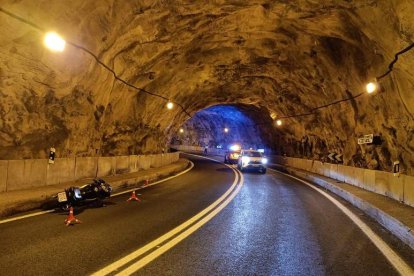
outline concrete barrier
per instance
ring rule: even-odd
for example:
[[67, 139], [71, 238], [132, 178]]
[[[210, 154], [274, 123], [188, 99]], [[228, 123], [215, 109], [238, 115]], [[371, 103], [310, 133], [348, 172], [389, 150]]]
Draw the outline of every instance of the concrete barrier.
[[365, 187], [365, 189], [374, 192], [379, 193], [378, 184], [377, 182], [376, 184], [377, 175], [375, 171], [371, 170], [362, 170], [363, 172], [363, 179], [362, 183], [358, 183], [360, 187]]
[[79, 157], [81, 158], [76, 158], [75, 175], [75, 180], [76, 180], [84, 178], [88, 178], [92, 177], [92, 178], [96, 177], [97, 171], [98, 157]]
[[149, 169], [151, 165], [150, 163], [150, 159], [148, 155], [142, 155], [144, 156], [139, 156], [139, 169], [145, 170]]
[[113, 175], [116, 173], [116, 159], [113, 157], [99, 157], [97, 163], [97, 177], [101, 177]]
[[59, 158], [56, 158], [54, 164], [48, 164], [48, 159], [18, 160], [0, 160], [0, 192], [57, 184], [74, 181], [79, 179], [101, 177], [118, 174], [133, 172], [144, 169], [148, 169], [151, 167], [161, 167], [172, 163], [178, 161], [179, 157], [179, 152], [174, 153], [168, 153], [155, 155], [141, 156], [134, 155], [128, 156], [100, 157]]
[[138, 156], [136, 155], [131, 155], [129, 161], [129, 172], [137, 172], [139, 170], [138, 161]]
[[389, 173], [380, 171], [373, 171], [375, 176], [373, 185], [375, 188], [375, 192], [382, 194], [397, 200], [400, 201], [404, 201], [404, 188], [403, 177], [396, 177]]
[[367, 187], [364, 184], [364, 169], [358, 168], [354, 167], [356, 168], [353, 168], [354, 178], [354, 185], [362, 188]]
[[404, 195], [404, 202], [409, 205], [414, 206], [414, 178], [413, 176], [401, 175], [402, 179]]
[[28, 187], [34, 187], [45, 186], [47, 183], [47, 170], [48, 160], [44, 159], [27, 159], [25, 160], [24, 161], [25, 165], [24, 166], [24, 172], [25, 186]]
[[7, 183], [7, 191], [8, 191], [27, 188], [29, 186], [26, 186], [26, 181], [24, 175], [24, 168], [25, 164], [24, 160], [9, 160], [8, 164]]
[[149, 155], [148, 158], [149, 158], [150, 168], [157, 168], [158, 166], [158, 159], [153, 155]]
[[336, 164], [329, 164], [330, 168], [329, 171], [330, 169], [329, 173], [330, 173], [329, 177], [334, 179], [338, 180], [339, 176], [338, 178], [338, 165]]
[[8, 160], [0, 160], [0, 192], [3, 192], [7, 190], [7, 185], [8, 167]]
[[354, 177], [353, 176], [354, 172], [353, 167], [345, 166], [343, 168], [344, 178], [344, 182], [353, 185], [355, 185]]
[[120, 174], [127, 173], [129, 172], [130, 162], [129, 156], [117, 156], [115, 157], [116, 163], [116, 171], [115, 169], [116, 174]]
[[346, 166], [340, 165], [338, 165], [337, 177], [336, 180], [343, 182], [345, 182], [345, 174]]
[[75, 166], [76, 162], [75, 158], [57, 158], [59, 159], [55, 159], [55, 163], [53, 164], [48, 164], [47, 169], [47, 179], [46, 183], [47, 185], [51, 185], [63, 183], [73, 181], [75, 178]]
[[414, 176], [400, 175], [398, 178], [391, 173], [382, 171], [364, 169], [355, 167], [326, 163], [322, 163], [319, 161], [278, 156], [272, 156], [272, 160], [278, 164], [300, 169], [329, 177], [342, 182], [356, 186], [380, 194], [384, 195], [396, 200], [403, 202], [408, 205], [414, 206]]

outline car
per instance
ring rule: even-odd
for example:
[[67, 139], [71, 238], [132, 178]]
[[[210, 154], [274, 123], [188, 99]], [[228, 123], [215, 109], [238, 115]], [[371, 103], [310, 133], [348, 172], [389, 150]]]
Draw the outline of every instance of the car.
[[240, 150], [230, 149], [225, 154], [224, 159], [224, 163], [227, 164], [237, 164], [239, 156], [240, 156]]
[[266, 157], [264, 157], [262, 153], [256, 150], [242, 150], [238, 159], [237, 165], [238, 169], [242, 172], [248, 169], [252, 169], [257, 170], [265, 175], [266, 171], [266, 165], [268, 161]]

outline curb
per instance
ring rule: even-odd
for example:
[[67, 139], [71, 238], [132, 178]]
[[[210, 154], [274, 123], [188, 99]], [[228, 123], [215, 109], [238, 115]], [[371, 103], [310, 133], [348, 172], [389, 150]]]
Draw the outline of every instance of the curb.
[[364, 212], [369, 216], [380, 224], [403, 242], [409, 246], [410, 248], [414, 249], [414, 231], [406, 225], [397, 219], [386, 213], [373, 205], [349, 192], [334, 185], [323, 179], [316, 176], [311, 175], [305, 172], [300, 172], [294, 169], [285, 166], [279, 165], [274, 164], [275, 169], [301, 178], [310, 181], [315, 184], [322, 187], [339, 196], [347, 201]]
[[[145, 180], [149, 180], [152, 182], [161, 180], [168, 177], [179, 173], [187, 169], [191, 163], [188, 159], [182, 165], [167, 172], [156, 172], [143, 176], [136, 177], [114, 181], [110, 183], [113, 188], [113, 194], [133, 188], [140, 189], [146, 188], [145, 184]], [[32, 211], [38, 209], [44, 210], [51, 209], [55, 208], [55, 199], [52, 197], [56, 195], [55, 194], [51, 195], [44, 195], [40, 198], [37, 198], [24, 201], [16, 202], [13, 206], [6, 209], [0, 211], [0, 218], [3, 219], [22, 213]]]

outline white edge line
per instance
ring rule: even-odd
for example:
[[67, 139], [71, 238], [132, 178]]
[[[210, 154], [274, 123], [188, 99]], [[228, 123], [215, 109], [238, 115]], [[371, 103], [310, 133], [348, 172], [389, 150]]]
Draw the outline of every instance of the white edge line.
[[[190, 171], [194, 167], [194, 163], [190, 161], [190, 168], [187, 169], [175, 175], [160, 180], [152, 183], [148, 185], [140, 187], [133, 189], [131, 189], [111, 195], [110, 197], [113, 197], [132, 192], [138, 190], [142, 189], [159, 184], [182, 175]], [[25, 215], [7, 219], [1, 220], [0, 219], [0, 224], [2, 224], [27, 218], [46, 214], [51, 213], [55, 211], [54, 209], [50, 210], [49, 210], [37, 212]]]
[[335, 205], [357, 225], [372, 242], [381, 252], [397, 271], [402, 275], [414, 275], [414, 271], [394, 250], [388, 246], [388, 244], [379, 237], [373, 230], [351, 211], [341, 203], [330, 195], [319, 188], [306, 181], [291, 175], [273, 169], [269, 169], [271, 170], [294, 179], [310, 187], [323, 195]]
[[[232, 169], [235, 174], [235, 178], [233, 182], [231, 187], [218, 199], [210, 205], [200, 212], [191, 218], [170, 231], [151, 242], [107, 266], [92, 274], [92, 276], [105, 275], [112, 273], [116, 270], [142, 255], [156, 246], [162, 243], [188, 227], [190, 225], [199, 220], [223, 201], [234, 190], [237, 185], [239, 181], [239, 175], [235, 169], [225, 163], [224, 165]], [[195, 156], [200, 157], [207, 159], [223, 164], [223, 163], [217, 161], [203, 156]], [[243, 177], [241, 174], [241, 180]]]
[[190, 162], [190, 168], [186, 169], [186, 170], [179, 173], [175, 175], [162, 179], [147, 185], [135, 188], [130, 189], [120, 192], [113, 194], [109, 197], [115, 197], [124, 194], [129, 193], [133, 191], [139, 190], [156, 185], [169, 180], [177, 177], [190, 171], [194, 167], [194, 163], [192, 161], [188, 161]]
[[41, 215], [54, 212], [56, 210], [45, 210], [47, 211], [42, 211], [25, 215], [17, 217], [7, 219], [3, 220], [0, 221], [0, 224], [2, 224], [10, 222], [27, 218]]
[[240, 191], [243, 185], [244, 179], [242, 173], [240, 178], [241, 179], [240, 183], [230, 196], [215, 209], [213, 211], [193, 225], [167, 243], [158, 248], [143, 258], [134, 263], [116, 275], [122, 276], [123, 275], [130, 275], [134, 273], [152, 261], [166, 252], [173, 247], [196, 231], [201, 227], [208, 222], [224, 209], [234, 198]]

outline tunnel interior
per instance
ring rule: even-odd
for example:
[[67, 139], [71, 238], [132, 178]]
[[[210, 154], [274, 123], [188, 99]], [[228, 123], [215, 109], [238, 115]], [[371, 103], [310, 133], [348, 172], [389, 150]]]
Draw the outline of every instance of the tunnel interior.
[[185, 122], [179, 129], [177, 133], [172, 139], [172, 144], [197, 145], [205, 147], [227, 149], [234, 144], [238, 144], [243, 148], [266, 149], [271, 150], [275, 134], [273, 123], [268, 111], [264, 108], [259, 108], [253, 105], [235, 104], [227, 104], [225, 105], [214, 105], [199, 111], [190, 119]]
[[[51, 145], [55, 147], [57, 157], [100, 156], [158, 153], [166, 149], [172, 138], [187, 121], [201, 110], [218, 105], [233, 105], [260, 126], [257, 130], [261, 139], [278, 153], [295, 157], [326, 161], [330, 153], [342, 154], [344, 165], [391, 171], [393, 161], [399, 161], [404, 172], [414, 174], [414, 97], [413, 51], [408, 51], [398, 59], [392, 72], [380, 81], [380, 91], [352, 99], [364, 90], [365, 84], [384, 74], [397, 52], [412, 44], [414, 31], [414, 4], [409, 1], [271, 1], [265, 0], [243, 1], [224, 0], [204, 2], [190, 1], [79, 1], [62, 2], [54, 1], [6, 0], [1, 5], [0, 24], [0, 159], [18, 159], [45, 158]], [[55, 30], [69, 43], [62, 53], [51, 53], [43, 44], [44, 31]], [[381, 144], [358, 145], [358, 138], [371, 133], [380, 138]], [[351, 100], [321, 109], [314, 109], [347, 98]], [[275, 128], [275, 120], [284, 117], [283, 127]], [[166, 109], [167, 100], [175, 103], [173, 110]], [[259, 112], [246, 111], [253, 105]], [[295, 116], [308, 112], [310, 116]]]

